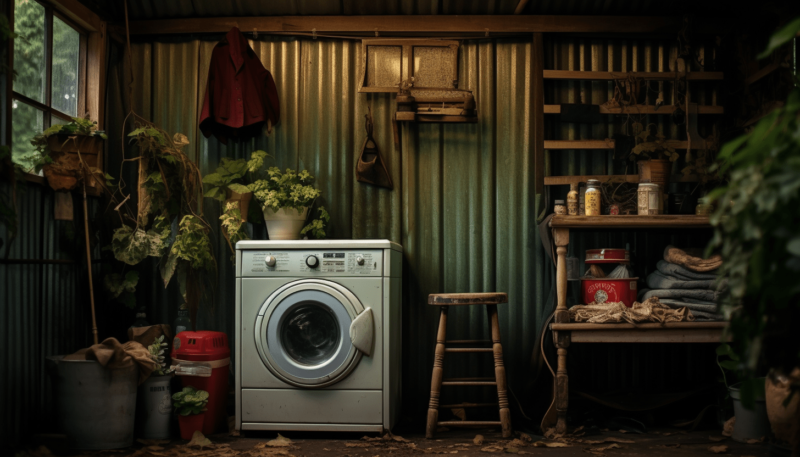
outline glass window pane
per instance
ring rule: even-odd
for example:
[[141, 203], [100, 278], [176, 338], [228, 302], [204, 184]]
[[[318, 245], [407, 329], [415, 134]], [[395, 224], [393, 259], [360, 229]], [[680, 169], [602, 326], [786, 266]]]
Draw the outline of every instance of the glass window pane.
[[26, 104], [18, 100], [13, 100], [12, 105], [12, 160], [23, 167], [23, 169], [28, 170], [32, 169], [37, 155], [34, 148], [30, 143], [31, 139], [37, 134], [43, 131], [44, 112], [32, 106]]
[[15, 0], [14, 21], [15, 32], [20, 36], [14, 40], [14, 68], [17, 74], [13, 84], [13, 90], [32, 99], [44, 103], [45, 99], [45, 8], [34, 0]]
[[456, 51], [449, 47], [428, 47], [421, 46], [413, 48], [414, 68], [414, 87], [450, 88], [453, 87], [453, 81], [458, 78], [454, 72], [454, 62], [456, 58]]
[[53, 115], [51, 113], [50, 118], [50, 126], [57, 125], [64, 125], [68, 123], [69, 123], [69, 121]]
[[78, 94], [80, 35], [77, 31], [54, 15], [53, 20], [53, 41], [51, 106], [56, 109], [72, 116], [77, 116]]
[[399, 87], [401, 80], [401, 67], [402, 47], [398, 46], [379, 46], [373, 45], [367, 47], [367, 61], [366, 78], [368, 87]]

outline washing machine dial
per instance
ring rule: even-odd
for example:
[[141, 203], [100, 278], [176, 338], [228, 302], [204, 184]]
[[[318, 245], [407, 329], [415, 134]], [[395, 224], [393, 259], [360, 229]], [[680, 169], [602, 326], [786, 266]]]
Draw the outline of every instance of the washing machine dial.
[[275, 267], [277, 261], [275, 257], [270, 255], [265, 258], [265, 263], [267, 267]]
[[359, 266], [363, 266], [365, 264], [365, 260], [363, 256], [359, 255], [356, 258], [356, 262]]
[[319, 265], [319, 261], [316, 255], [309, 255], [306, 259], [306, 265], [311, 268], [317, 268]]

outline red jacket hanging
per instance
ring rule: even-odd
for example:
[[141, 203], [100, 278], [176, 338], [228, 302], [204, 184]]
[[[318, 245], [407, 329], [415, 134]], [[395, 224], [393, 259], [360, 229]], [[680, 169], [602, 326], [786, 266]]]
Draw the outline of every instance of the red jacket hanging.
[[231, 137], [241, 137], [257, 135], [261, 130], [263, 123], [269, 121], [274, 125], [279, 121], [280, 112], [277, 91], [272, 75], [264, 67], [238, 28], [234, 27], [227, 33], [226, 37], [215, 46], [212, 53], [207, 85], [199, 125], [203, 134], [207, 137], [213, 134], [224, 144]]

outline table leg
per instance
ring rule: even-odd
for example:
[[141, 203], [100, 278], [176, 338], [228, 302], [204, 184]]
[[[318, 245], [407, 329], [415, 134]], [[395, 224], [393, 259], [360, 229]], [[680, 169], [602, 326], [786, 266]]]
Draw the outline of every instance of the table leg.
[[436, 431], [438, 422], [438, 416], [439, 400], [443, 375], [443, 362], [445, 354], [446, 328], [448, 307], [442, 306], [440, 312], [440, 317], [437, 335], [437, 340], [431, 384], [431, 394], [427, 419], [426, 434], [426, 438], [433, 439]]
[[508, 400], [506, 374], [504, 366], [502, 347], [500, 337], [499, 323], [496, 305], [488, 305], [487, 309], [489, 316], [493, 346], [493, 352], [495, 371], [495, 377], [497, 389], [499, 406], [499, 413], [503, 438], [510, 438], [512, 433], [511, 426], [511, 419]]
[[[557, 348], [558, 359], [554, 393], [558, 418], [556, 428], [557, 433], [566, 433], [567, 429], [566, 417], [568, 406], [568, 399], [567, 350], [570, 343], [569, 332], [554, 332], [555, 344]], [[569, 229], [553, 229], [554, 240], [557, 248], [557, 269], [556, 282], [557, 306], [554, 318], [556, 323], [569, 323], [569, 312], [566, 304], [567, 286], [566, 257], [569, 235]]]

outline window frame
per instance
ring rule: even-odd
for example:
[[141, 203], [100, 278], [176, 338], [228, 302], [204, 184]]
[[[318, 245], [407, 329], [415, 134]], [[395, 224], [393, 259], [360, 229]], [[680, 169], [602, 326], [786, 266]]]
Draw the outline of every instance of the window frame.
[[[45, 59], [45, 92], [44, 103], [32, 99], [14, 90], [12, 81], [12, 100], [20, 101], [44, 112], [43, 121], [43, 129], [48, 129], [51, 125], [52, 116], [69, 121], [73, 117], [52, 107], [52, 77], [54, 21], [55, 16], [78, 32], [80, 37], [79, 44], [77, 111], [76, 118], [86, 111], [86, 70], [88, 39], [88, 32], [58, 11], [50, 4], [37, 0], [30, 0], [43, 6], [45, 13], [45, 45], [44, 49]], [[15, 6], [12, 0], [12, 9]]]

